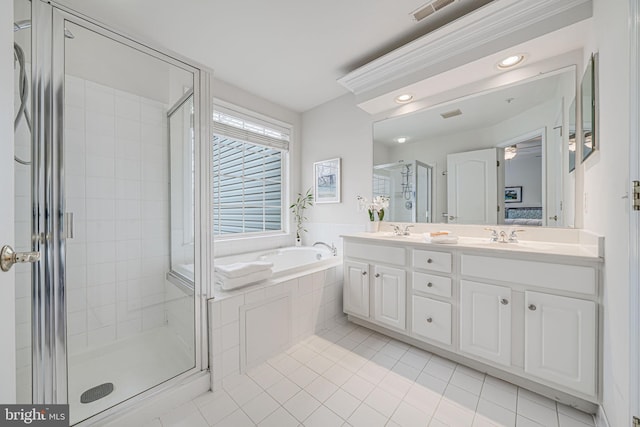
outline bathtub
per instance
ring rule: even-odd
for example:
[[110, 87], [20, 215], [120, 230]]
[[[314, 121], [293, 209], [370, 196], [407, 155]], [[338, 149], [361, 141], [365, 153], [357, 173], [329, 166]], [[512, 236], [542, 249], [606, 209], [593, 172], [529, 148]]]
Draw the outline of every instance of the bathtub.
[[231, 264], [236, 262], [267, 261], [273, 263], [273, 274], [272, 278], [277, 278], [320, 267], [336, 263], [337, 257], [334, 257], [328, 249], [315, 247], [285, 247], [279, 249], [255, 252], [217, 258], [214, 260], [214, 264], [219, 265]]
[[[214, 260], [214, 265], [224, 265], [239, 262], [262, 261], [273, 262], [273, 275], [270, 279], [274, 279], [332, 265], [339, 263], [339, 259], [333, 255], [328, 249], [317, 247], [285, 247], [283, 248], [241, 254], [216, 258]], [[187, 279], [187, 282], [193, 283], [194, 271], [194, 264], [175, 265], [173, 270], [167, 274], [167, 278], [173, 278], [172, 283], [177, 284], [175, 278]]]

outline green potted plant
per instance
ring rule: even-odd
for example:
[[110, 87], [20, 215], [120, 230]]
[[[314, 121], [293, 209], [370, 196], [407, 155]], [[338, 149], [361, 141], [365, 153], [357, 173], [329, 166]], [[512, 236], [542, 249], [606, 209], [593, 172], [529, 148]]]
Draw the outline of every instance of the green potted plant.
[[296, 201], [289, 207], [294, 217], [294, 220], [296, 224], [296, 246], [301, 246], [301, 236], [302, 232], [308, 231], [303, 227], [303, 222], [308, 219], [304, 216], [304, 212], [308, 207], [313, 206], [313, 194], [310, 187], [305, 194], [298, 193]]

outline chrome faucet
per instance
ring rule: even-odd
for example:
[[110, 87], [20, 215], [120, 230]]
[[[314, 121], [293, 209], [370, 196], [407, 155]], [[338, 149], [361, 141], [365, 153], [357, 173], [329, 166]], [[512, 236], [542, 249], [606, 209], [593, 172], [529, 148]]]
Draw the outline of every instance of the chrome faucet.
[[409, 228], [414, 227], [414, 225], [408, 225], [404, 226], [404, 229], [401, 228], [401, 226], [392, 224], [393, 230], [395, 236], [408, 236], [410, 235]]
[[512, 230], [509, 236], [508, 242], [511, 243], [518, 243], [518, 237], [516, 233], [523, 232], [527, 231], [523, 229], [518, 229], [516, 230]]
[[492, 233], [490, 238], [490, 242], [498, 242], [499, 238], [499, 236], [497, 230], [492, 228], [485, 228], [485, 230], [493, 232]]
[[491, 242], [508, 243], [518, 243], [518, 237], [516, 233], [521, 232], [527, 231], [522, 229], [511, 230], [511, 231], [507, 239], [507, 232], [503, 230], [499, 231], [499, 233], [496, 229], [490, 228], [485, 228], [485, 230], [492, 232], [490, 239]]
[[318, 246], [323, 246], [329, 249], [331, 252], [333, 256], [337, 256], [337, 249], [333, 243], [330, 245], [326, 243], [322, 242], [315, 242], [312, 246], [314, 247], [320, 245]]

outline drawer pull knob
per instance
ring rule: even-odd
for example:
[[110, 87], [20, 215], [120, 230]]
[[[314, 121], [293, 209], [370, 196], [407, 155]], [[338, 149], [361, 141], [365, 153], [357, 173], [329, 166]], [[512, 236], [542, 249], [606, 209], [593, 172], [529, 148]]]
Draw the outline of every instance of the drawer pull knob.
[[433, 286], [433, 284], [434, 283], [431, 282], [427, 283], [427, 287], [430, 288], [434, 287]]
[[429, 264], [433, 263], [433, 259], [429, 258], [427, 260], [428, 265]]
[[367, 272], [366, 271], [362, 271], [362, 275], [365, 276], [367, 275]]
[[507, 300], [508, 299], [502, 298], [500, 302], [501, 302], [502, 305], [508, 305], [509, 303], [509, 301]]
[[379, 272], [378, 274], [377, 272], [375, 275], [376, 278], [379, 278], [380, 276]]
[[432, 317], [429, 317], [425, 320], [429, 323], [432, 323], [433, 321]]
[[533, 304], [531, 304], [528, 306], [529, 310], [534, 311], [538, 308]]

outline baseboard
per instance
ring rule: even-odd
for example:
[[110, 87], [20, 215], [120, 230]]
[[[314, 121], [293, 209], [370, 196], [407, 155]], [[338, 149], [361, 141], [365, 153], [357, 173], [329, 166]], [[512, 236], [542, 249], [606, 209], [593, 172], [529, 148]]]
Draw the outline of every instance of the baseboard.
[[603, 408], [602, 405], [598, 405], [598, 409], [594, 417], [596, 427], [610, 427], [610, 425], [607, 418]]

